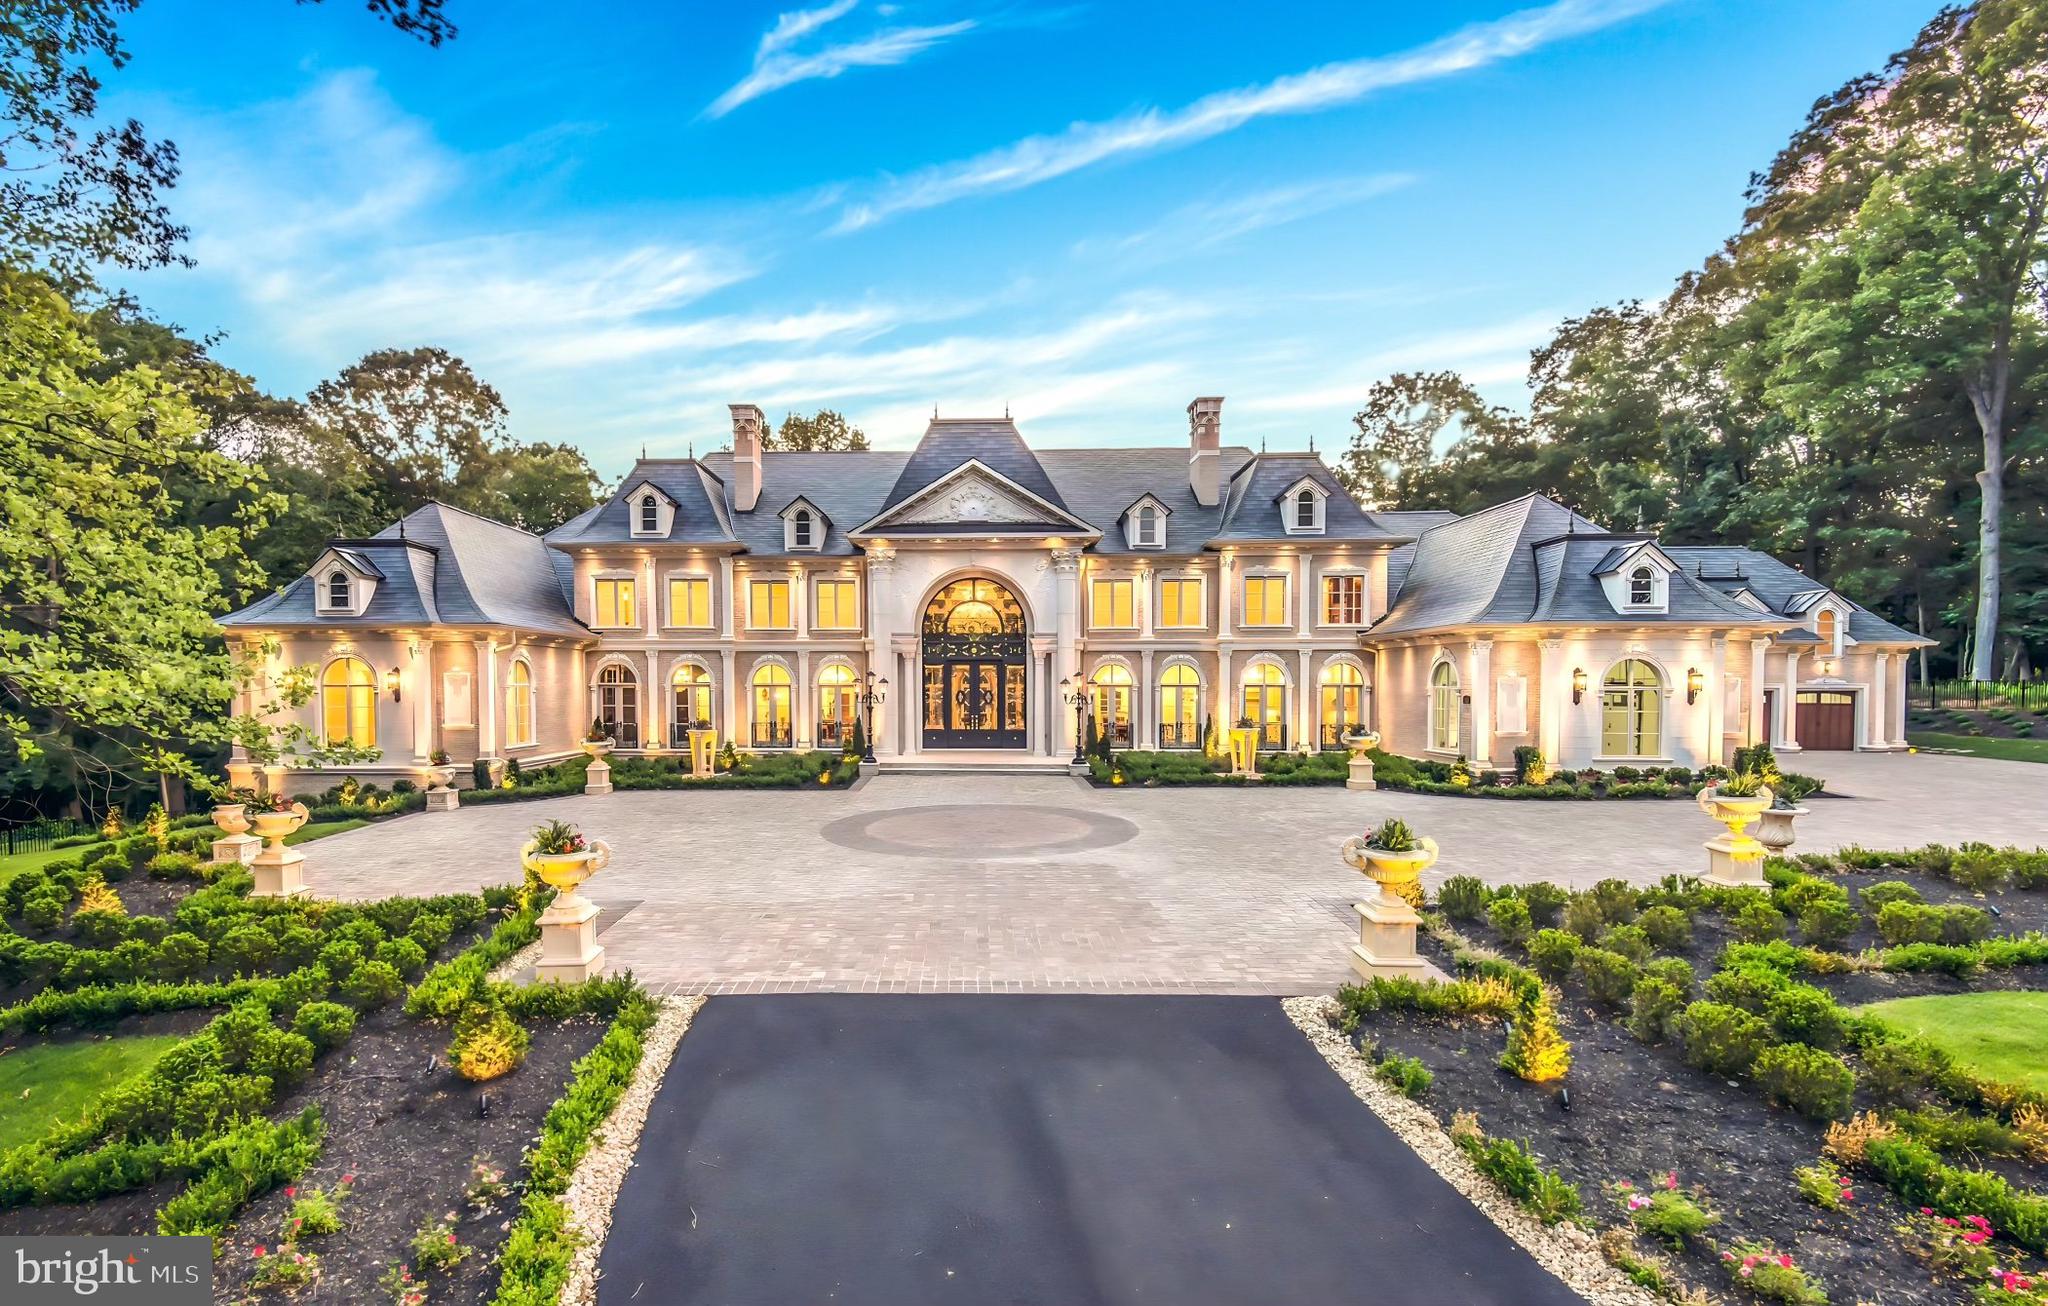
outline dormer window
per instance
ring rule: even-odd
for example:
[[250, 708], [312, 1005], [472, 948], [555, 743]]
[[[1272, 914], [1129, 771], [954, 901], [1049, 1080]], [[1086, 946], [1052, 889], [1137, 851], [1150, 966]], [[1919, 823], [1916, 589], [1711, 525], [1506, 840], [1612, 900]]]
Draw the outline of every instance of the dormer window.
[[1841, 637], [1839, 616], [1833, 608], [1824, 607], [1817, 611], [1814, 623], [1814, 628], [1823, 652], [1829, 656], [1839, 656], [1841, 649]]
[[1321, 534], [1325, 528], [1325, 510], [1328, 491], [1313, 478], [1304, 478], [1288, 488], [1279, 499], [1282, 526], [1286, 534]]
[[638, 531], [643, 534], [659, 534], [659, 500], [651, 493], [646, 493], [640, 499], [638, 505]]
[[818, 551], [822, 549], [829, 527], [829, 520], [823, 512], [805, 499], [800, 498], [787, 505], [779, 514], [783, 521], [785, 551]]
[[639, 481], [628, 486], [624, 497], [630, 533], [635, 538], [667, 538], [674, 527], [677, 507], [675, 500], [651, 481]]
[[1633, 606], [1649, 606], [1655, 602], [1655, 579], [1652, 569], [1647, 566], [1642, 566], [1631, 572], [1629, 579], [1629, 603]]
[[1141, 546], [1154, 546], [1160, 543], [1159, 534], [1159, 517], [1156, 509], [1149, 504], [1139, 508], [1136, 520], [1136, 543]]
[[800, 510], [793, 516], [793, 547], [802, 548], [813, 548], [814, 521], [811, 513], [807, 510]]
[[1126, 548], [1156, 550], [1165, 548], [1167, 520], [1171, 510], [1152, 494], [1144, 494], [1128, 506], [1119, 518]]
[[1312, 529], [1316, 521], [1316, 497], [1311, 490], [1304, 488], [1297, 493], [1295, 501], [1295, 529]]
[[349, 577], [345, 571], [337, 567], [327, 575], [325, 582], [325, 607], [337, 610], [345, 610], [353, 607], [353, 588]]

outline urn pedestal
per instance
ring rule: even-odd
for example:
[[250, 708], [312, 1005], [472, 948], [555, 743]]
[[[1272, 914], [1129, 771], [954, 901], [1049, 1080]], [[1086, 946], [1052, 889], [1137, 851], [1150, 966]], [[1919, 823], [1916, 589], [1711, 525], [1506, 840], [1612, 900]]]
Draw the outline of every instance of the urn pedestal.
[[693, 778], [708, 779], [715, 775], [717, 740], [716, 731], [706, 728], [692, 728], [686, 733], [690, 760], [690, 773]]
[[250, 896], [260, 898], [290, 898], [309, 891], [303, 879], [304, 855], [284, 843], [285, 838], [304, 825], [309, 814], [303, 803], [295, 803], [289, 810], [251, 813], [256, 834], [264, 840], [266, 846], [249, 863], [255, 882]]
[[1375, 894], [1353, 905], [1360, 918], [1360, 939], [1351, 948], [1351, 967], [1363, 979], [1399, 977], [1442, 982], [1446, 977], [1440, 969], [1416, 953], [1416, 928], [1422, 918], [1398, 891], [1402, 885], [1419, 881], [1420, 873], [1437, 860], [1438, 850], [1434, 841], [1424, 837], [1413, 852], [1388, 852], [1367, 847], [1365, 838], [1353, 836], [1342, 847], [1343, 860], [1375, 881]]
[[612, 854], [608, 843], [594, 839], [585, 851], [563, 855], [535, 854], [531, 841], [522, 850], [522, 861], [558, 891], [556, 899], [539, 915], [542, 955], [535, 972], [538, 983], [579, 983], [599, 976], [603, 969], [604, 948], [596, 942], [599, 908], [576, 891], [583, 881], [609, 864]]
[[1374, 764], [1370, 756], [1371, 750], [1377, 747], [1381, 737], [1376, 733], [1367, 732], [1362, 734], [1346, 735], [1343, 741], [1350, 751], [1346, 784], [1347, 789], [1355, 791], [1375, 790]]
[[1795, 818], [1808, 814], [1808, 809], [1795, 806], [1790, 808], [1772, 808], [1761, 813], [1757, 821], [1756, 838], [1772, 856], [1783, 855], [1796, 841]]
[[1709, 871], [1703, 878], [1706, 883], [1733, 888], [1769, 888], [1762, 869], [1768, 851], [1765, 845], [1747, 832], [1747, 827], [1772, 806], [1773, 798], [1768, 789], [1755, 796], [1717, 797], [1713, 786], [1701, 791], [1697, 801], [1702, 810], [1727, 827], [1727, 832], [1707, 841], [1702, 845], [1709, 852]]
[[1258, 773], [1257, 762], [1261, 732], [1257, 727], [1233, 727], [1229, 734], [1229, 757], [1232, 773], [1256, 777]]
[[459, 792], [450, 786], [449, 788], [429, 789], [426, 795], [426, 811], [453, 811], [459, 809]]
[[214, 823], [223, 833], [223, 837], [213, 841], [211, 848], [211, 860], [215, 865], [246, 864], [252, 863], [262, 845], [262, 841], [247, 833], [251, 826], [243, 803], [216, 805], [211, 812]]
[[613, 789], [609, 764], [604, 759], [613, 746], [613, 740], [582, 740], [581, 747], [591, 759], [587, 770], [585, 790], [586, 795], [599, 795], [611, 793]]

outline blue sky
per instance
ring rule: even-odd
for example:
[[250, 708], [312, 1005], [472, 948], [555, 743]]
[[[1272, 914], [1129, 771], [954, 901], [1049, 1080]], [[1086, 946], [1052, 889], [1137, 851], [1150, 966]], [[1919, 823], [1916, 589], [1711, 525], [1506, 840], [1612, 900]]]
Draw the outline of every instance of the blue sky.
[[1747, 174], [1765, 165], [1813, 100], [1910, 41], [1932, 0], [1567, 0], [1543, 4], [1020, 3], [1016, 0], [834, 0], [798, 7], [450, 0], [460, 38], [433, 51], [379, 26], [354, 2], [149, 0], [126, 24], [134, 61], [109, 79], [108, 107], [177, 140], [186, 171], [173, 200], [199, 266], [131, 278], [146, 304], [191, 331], [224, 333], [217, 352], [276, 392], [299, 393], [374, 347], [437, 344], [458, 352], [506, 395], [519, 437], [575, 442], [611, 477], [641, 448], [672, 456], [726, 441], [725, 403], [846, 411], [883, 447], [914, 443], [928, 415], [1012, 411], [1035, 442], [1070, 445], [1177, 442], [1193, 395], [1223, 393], [1227, 440], [1334, 449], [1370, 382], [1400, 368], [1457, 368], [1500, 403], [1523, 404], [1526, 355], [1564, 317], [1628, 297], [1657, 297], [1737, 226]]

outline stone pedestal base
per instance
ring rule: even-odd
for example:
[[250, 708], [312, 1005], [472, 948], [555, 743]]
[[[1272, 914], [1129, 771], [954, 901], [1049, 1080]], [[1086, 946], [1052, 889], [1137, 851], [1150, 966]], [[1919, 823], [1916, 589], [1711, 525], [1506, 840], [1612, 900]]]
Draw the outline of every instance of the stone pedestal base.
[[859, 765], [859, 774], [864, 777], [879, 773], [880, 765], [879, 761], [872, 762], [862, 761]]
[[1080, 763], [1070, 762], [1067, 767], [1070, 776], [1086, 778], [1091, 775], [1091, 768], [1084, 762]]
[[1370, 757], [1361, 755], [1350, 758], [1346, 787], [1350, 790], [1375, 790], [1374, 765]]
[[566, 906], [560, 899], [540, 915], [542, 956], [536, 972], [538, 982], [577, 983], [597, 977], [603, 970], [604, 949], [596, 943], [596, 921], [601, 909], [587, 900], [579, 898]]
[[304, 855], [293, 848], [280, 847], [263, 850], [250, 864], [255, 884], [250, 896], [260, 898], [290, 898], [309, 891], [303, 880]]
[[215, 865], [237, 864], [247, 865], [255, 861], [262, 847], [262, 841], [251, 834], [228, 835], [213, 841], [211, 847], [211, 860]]
[[1725, 834], [1705, 842], [1703, 846], [1709, 853], [1710, 869], [1703, 882], [1723, 887], [1769, 888], [1762, 869], [1767, 850], [1760, 842], [1746, 835], [1737, 837]]
[[459, 808], [459, 792], [452, 788], [428, 790], [426, 794], [426, 811], [453, 811]]
[[588, 768], [585, 791], [589, 795], [609, 794], [613, 789], [609, 764], [601, 759], [593, 759]]
[[1415, 931], [1421, 917], [1404, 902], [1375, 900], [1353, 903], [1361, 919], [1359, 942], [1351, 947], [1351, 965], [1360, 978], [1401, 977], [1440, 982], [1446, 978], [1439, 968], [1416, 954]]

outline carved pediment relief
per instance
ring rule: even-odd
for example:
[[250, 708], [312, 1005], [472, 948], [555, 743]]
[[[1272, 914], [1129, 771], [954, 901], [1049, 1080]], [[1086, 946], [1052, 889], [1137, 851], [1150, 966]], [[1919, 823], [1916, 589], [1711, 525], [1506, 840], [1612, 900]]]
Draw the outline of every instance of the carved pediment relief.
[[1016, 523], [1045, 521], [1046, 509], [1031, 503], [991, 478], [977, 473], [968, 473], [927, 498], [915, 501], [893, 517], [896, 522], [911, 524], [967, 523]]

